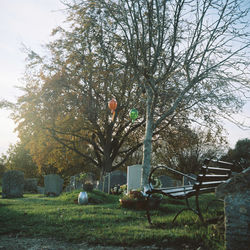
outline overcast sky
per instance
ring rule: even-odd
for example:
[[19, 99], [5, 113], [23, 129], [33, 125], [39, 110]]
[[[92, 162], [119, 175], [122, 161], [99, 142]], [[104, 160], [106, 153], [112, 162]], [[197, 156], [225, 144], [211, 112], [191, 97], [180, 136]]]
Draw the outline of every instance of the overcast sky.
[[[17, 97], [20, 93], [15, 86], [20, 86], [20, 79], [24, 71], [25, 61], [24, 62], [25, 56], [21, 50], [23, 44], [37, 51], [41, 51], [41, 45], [47, 43], [52, 29], [61, 24], [65, 18], [63, 12], [58, 10], [65, 8], [64, 7], [59, 0], [0, 0], [0, 84], [0, 100], [5, 99], [11, 101], [15, 101]], [[15, 124], [9, 117], [10, 112], [0, 109], [0, 153], [6, 153], [8, 147], [11, 143], [14, 144], [17, 140], [17, 136], [14, 132]], [[243, 131], [232, 124], [226, 124], [226, 128], [228, 129], [230, 146], [233, 147], [236, 141], [243, 138], [250, 138], [250, 130]], [[244, 107], [244, 112], [240, 117], [240, 119], [244, 119], [250, 126], [250, 102]]]
[[[63, 22], [64, 18], [63, 12], [58, 10], [65, 8], [64, 7], [59, 0], [0, 0], [0, 91], [0, 100], [5, 99], [11, 101], [15, 101], [20, 92], [15, 86], [21, 86], [21, 81], [20, 80], [24, 71], [25, 61], [25, 56], [21, 49], [23, 44], [37, 51], [42, 51], [41, 45], [47, 43], [52, 29], [59, 25]], [[10, 112], [0, 109], [0, 154], [5, 153], [11, 143], [15, 143], [17, 139], [17, 135], [14, 132], [15, 124], [9, 117]]]

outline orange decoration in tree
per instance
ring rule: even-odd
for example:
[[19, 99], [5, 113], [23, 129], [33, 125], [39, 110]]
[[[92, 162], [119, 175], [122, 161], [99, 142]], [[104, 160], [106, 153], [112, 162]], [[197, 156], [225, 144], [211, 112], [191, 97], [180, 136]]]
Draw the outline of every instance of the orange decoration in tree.
[[113, 121], [114, 120], [115, 112], [115, 111], [117, 107], [117, 102], [113, 97], [112, 100], [109, 101], [108, 106], [112, 113], [113, 113], [112, 120]]

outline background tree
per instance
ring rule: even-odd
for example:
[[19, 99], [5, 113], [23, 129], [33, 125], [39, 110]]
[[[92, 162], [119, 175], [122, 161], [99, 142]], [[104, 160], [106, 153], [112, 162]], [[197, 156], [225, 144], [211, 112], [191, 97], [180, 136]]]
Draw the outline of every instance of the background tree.
[[5, 165], [6, 161], [6, 156], [3, 154], [2, 153], [0, 160], [0, 177], [1, 179], [6, 169]]
[[221, 160], [232, 162], [236, 165], [234, 167], [232, 170], [236, 172], [241, 172], [242, 170], [247, 168], [250, 167], [250, 141], [248, 138], [244, 138], [246, 139], [238, 140], [237, 142], [234, 149], [229, 149], [227, 153], [222, 158], [221, 156]]
[[[133, 123], [129, 117], [130, 108], [138, 108], [140, 116], [144, 113], [137, 96], [141, 90], [131, 84], [135, 78], [129, 65], [120, 65], [114, 61], [119, 55], [119, 42], [109, 33], [102, 32], [107, 21], [89, 6], [89, 10], [78, 6], [69, 9], [68, 21], [71, 25], [69, 31], [59, 27], [52, 32], [57, 38], [47, 46], [49, 54], [43, 58], [31, 50], [27, 50], [28, 56], [27, 69], [24, 79], [25, 87], [21, 89], [25, 92], [19, 99], [16, 108], [14, 118], [18, 124], [17, 128], [21, 141], [25, 141], [26, 146], [41, 170], [45, 166], [54, 166], [59, 169], [77, 171], [92, 167], [93, 172], [104, 174], [123, 166], [126, 161], [142, 144], [142, 138], [136, 137], [134, 131], [144, 123], [143, 116]], [[113, 97], [119, 102], [113, 122], [111, 116], [108, 106], [108, 102]]]
[[26, 179], [27, 178], [38, 177], [38, 170], [36, 165], [33, 161], [31, 156], [27, 150], [25, 148], [23, 144], [19, 143], [15, 144], [17, 145], [12, 145], [9, 147], [5, 161], [5, 166], [6, 170], [18, 170], [23, 172]]
[[161, 134], [161, 138], [154, 143], [155, 152], [154, 163], [155, 165], [162, 164], [178, 170], [185, 173], [192, 173], [197, 174], [206, 158], [212, 159], [220, 158], [225, 151], [227, 144], [225, 140], [221, 135], [221, 130], [213, 134], [210, 130], [194, 129], [191, 130], [188, 126], [182, 126], [177, 129], [173, 129], [166, 134]]
[[[242, 104], [240, 94], [249, 89], [249, 59], [246, 51], [250, 47], [249, 34], [246, 29], [249, 8], [242, 1], [234, 0], [203, 0], [193, 1], [179, 0], [175, 1], [157, 0], [138, 0], [134, 1], [126, 0], [100, 0], [91, 3], [105, 16], [108, 25], [104, 27], [106, 32], [113, 32], [121, 42], [120, 56], [117, 60], [122, 64], [130, 64], [137, 79], [136, 85], [145, 91], [146, 127], [143, 148], [143, 161], [142, 186], [146, 185], [151, 163], [152, 141], [153, 134], [164, 120], [174, 116], [177, 110], [189, 111], [192, 116], [196, 121], [209, 124], [218, 124], [221, 117], [228, 117], [233, 113], [238, 111]], [[81, 5], [87, 8], [86, 1], [80, 1]]]

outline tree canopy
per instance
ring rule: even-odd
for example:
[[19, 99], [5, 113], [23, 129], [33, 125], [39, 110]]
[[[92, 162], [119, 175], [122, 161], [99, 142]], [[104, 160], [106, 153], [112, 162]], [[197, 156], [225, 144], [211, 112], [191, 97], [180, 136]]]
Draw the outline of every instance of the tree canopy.
[[18, 170], [23, 172], [25, 177], [25, 178], [38, 177], [38, 171], [37, 167], [28, 151], [25, 148], [23, 144], [19, 142], [15, 145], [11, 145], [8, 150], [7, 155], [8, 156], [2, 156], [2, 160], [4, 160], [4, 163], [1, 163], [5, 166], [5, 170]]
[[222, 136], [220, 130], [215, 134], [210, 130], [195, 129], [191, 129], [187, 126], [182, 126], [177, 129], [173, 129], [166, 134], [165, 133], [161, 134], [159, 139], [153, 145], [154, 158], [153, 163], [156, 165], [166, 165], [174, 169], [176, 169], [184, 173], [191, 173], [198, 174], [202, 165], [203, 165], [205, 159], [219, 159], [221, 155], [225, 153], [227, 146], [227, 142]]
[[[249, 56], [250, 37], [247, 29], [249, 8], [240, 0], [199, 0], [195, 1], [177, 0], [79, 0], [67, 2], [69, 28], [58, 27], [53, 32], [55, 40], [47, 45], [49, 54], [43, 57], [28, 49], [28, 60], [25, 80], [24, 95], [19, 98], [16, 108], [15, 118], [18, 123], [17, 131], [30, 149], [35, 145], [43, 150], [42, 159], [51, 162], [55, 161], [55, 155], [63, 161], [75, 156], [75, 165], [90, 165], [102, 173], [113, 170], [124, 165], [137, 149], [143, 144], [142, 173], [142, 186], [145, 186], [152, 160], [152, 141], [157, 140], [160, 133], [181, 124], [195, 122], [217, 132], [219, 125], [219, 120], [239, 111], [243, 104], [240, 97], [244, 91], [249, 90]], [[111, 98], [115, 98], [119, 102], [113, 122], [107, 104]], [[129, 118], [129, 111], [132, 107], [138, 109], [140, 117], [134, 124]]]
[[[111, 38], [112, 33], [104, 33], [105, 20], [97, 14], [78, 6], [77, 8], [70, 8], [68, 12], [68, 21], [71, 25], [69, 30], [65, 30], [61, 27], [56, 28], [53, 32], [55, 40], [46, 46], [49, 53], [43, 57], [31, 50], [27, 49], [27, 68], [24, 80], [25, 84], [24, 93], [18, 100], [14, 117], [18, 125], [17, 129], [21, 139], [27, 145], [40, 169], [45, 165], [53, 165], [58, 168], [71, 169], [73, 173], [81, 168], [88, 169], [92, 167], [92, 171], [101, 174], [112, 171], [124, 165], [126, 161], [142, 144], [142, 138], [138, 129], [143, 130], [144, 118], [144, 112], [137, 95], [142, 91], [132, 84], [135, 77], [129, 65], [119, 65], [114, 59], [119, 48], [119, 42]], [[113, 122], [109, 111], [108, 102], [113, 98], [117, 99], [118, 105]], [[133, 108], [137, 108], [140, 115], [136, 122], [132, 123], [128, 112]]]
[[[249, 90], [249, 62], [247, 50], [250, 46], [247, 17], [249, 9], [242, 1], [234, 0], [204, 0], [193, 1], [179, 0], [175, 1], [153, 0], [132, 1], [128, 0], [92, 1], [92, 8], [102, 13], [106, 20], [116, 29], [112, 31], [122, 43], [120, 55], [117, 59], [123, 64], [129, 62], [137, 77], [137, 85], [145, 90], [146, 129], [144, 138], [142, 186], [146, 185], [151, 163], [152, 141], [153, 133], [165, 119], [174, 116], [177, 110], [188, 110], [197, 121], [203, 123], [217, 123], [218, 119], [229, 116], [234, 112], [238, 111], [242, 104], [240, 98], [240, 91]], [[90, 1], [78, 1], [84, 6], [88, 5]], [[110, 25], [105, 26], [106, 32], [111, 32]]]
[[244, 139], [238, 140], [236, 144], [234, 149], [229, 149], [227, 153], [221, 159], [226, 161], [233, 162], [235, 166], [234, 167], [233, 171], [240, 172], [244, 169], [250, 167], [250, 139], [246, 138]]

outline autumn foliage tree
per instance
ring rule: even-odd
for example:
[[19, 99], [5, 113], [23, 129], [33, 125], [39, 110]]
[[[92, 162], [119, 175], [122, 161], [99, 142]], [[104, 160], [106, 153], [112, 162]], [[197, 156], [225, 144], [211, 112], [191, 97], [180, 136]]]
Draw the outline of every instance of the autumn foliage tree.
[[[95, 172], [102, 175], [123, 166], [126, 161], [142, 144], [142, 138], [137, 130], [139, 128], [143, 130], [144, 118], [143, 104], [141, 105], [138, 97], [141, 93], [141, 89], [133, 85], [135, 78], [134, 73], [129, 64], [123, 65], [117, 64], [116, 60], [119, 56], [120, 41], [114, 38], [112, 32], [104, 32], [107, 20], [103, 19], [97, 12], [92, 11], [91, 2], [87, 8], [77, 6], [69, 9], [68, 21], [71, 29], [66, 30], [61, 27], [56, 28], [53, 32], [55, 40], [47, 45], [48, 53], [44, 58], [31, 50], [27, 49], [27, 68], [24, 79], [25, 85], [22, 89], [24, 93], [18, 100], [14, 114], [14, 119], [18, 123], [17, 130], [21, 139], [26, 145], [40, 169], [51, 166], [69, 173], [75, 173], [82, 170]], [[110, 120], [112, 116], [108, 107], [108, 103], [114, 97], [118, 103], [114, 119]], [[129, 114], [130, 108], [137, 108], [141, 117], [132, 124]]]
[[[247, 29], [248, 8], [244, 5], [245, 1], [233, 0], [199, 0], [195, 1], [179, 0], [95, 0], [78, 0], [67, 3], [69, 29], [58, 28], [54, 30], [55, 41], [48, 44], [49, 55], [42, 57], [30, 50], [28, 54], [29, 58], [25, 81], [24, 96], [20, 98], [17, 107], [16, 120], [19, 124], [18, 131], [32, 144], [35, 133], [45, 134], [67, 151], [75, 153], [89, 165], [103, 173], [113, 170], [123, 165], [130, 156], [143, 144], [142, 173], [142, 186], [146, 185], [152, 158], [152, 143], [159, 133], [175, 121], [182, 119], [188, 119], [207, 126], [214, 130], [218, 129], [220, 118], [225, 118], [238, 111], [243, 104], [239, 96], [249, 89], [249, 60], [246, 53], [250, 45]], [[106, 104], [113, 96], [118, 102], [117, 111], [113, 122]], [[142, 118], [132, 124], [128, 116], [130, 108], [137, 108]]]

